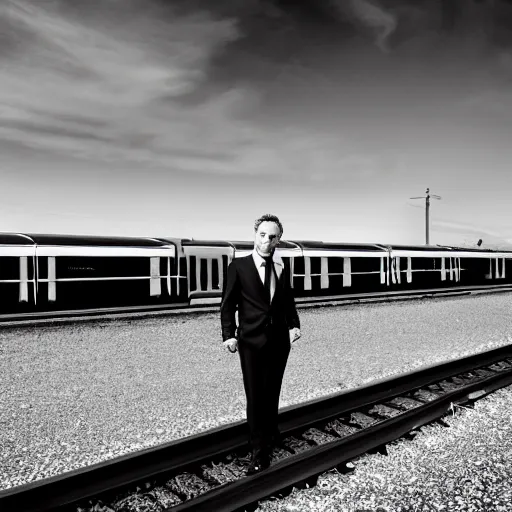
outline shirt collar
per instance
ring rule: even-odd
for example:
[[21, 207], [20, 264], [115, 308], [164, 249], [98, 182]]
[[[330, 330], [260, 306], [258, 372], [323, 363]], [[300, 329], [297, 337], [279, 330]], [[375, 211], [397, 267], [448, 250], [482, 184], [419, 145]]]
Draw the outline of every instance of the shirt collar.
[[[261, 265], [266, 262], [265, 261], [258, 252], [257, 252], [255, 248], [252, 253], [252, 256], [255, 263], [257, 267], [261, 267]], [[273, 257], [273, 263], [281, 266], [285, 266], [282, 259], [279, 255], [274, 252]]]

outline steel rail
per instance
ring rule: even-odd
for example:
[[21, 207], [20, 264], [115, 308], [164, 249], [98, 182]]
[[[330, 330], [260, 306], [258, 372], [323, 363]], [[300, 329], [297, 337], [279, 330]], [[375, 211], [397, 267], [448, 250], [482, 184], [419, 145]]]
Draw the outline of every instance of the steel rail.
[[[175, 304], [167, 304], [97, 308], [87, 309], [49, 311], [0, 314], [0, 327], [6, 327], [29, 326], [47, 323], [57, 323], [62, 324], [82, 321], [113, 320], [123, 318], [144, 317], [146, 318], [180, 314], [198, 314], [208, 312], [215, 312], [219, 310], [219, 304], [199, 304], [177, 303]], [[340, 295], [297, 298], [296, 303], [298, 308], [318, 307], [330, 305], [342, 305], [372, 302], [381, 302], [429, 298], [468, 295], [476, 293], [503, 293], [512, 291], [512, 284], [503, 284], [499, 285], [455, 287], [359, 293]]]
[[[246, 446], [246, 423], [241, 421], [183, 439], [103, 462], [46, 479], [30, 483], [0, 492], [0, 510], [8, 512], [44, 512], [61, 509], [73, 503], [106, 493], [116, 492], [128, 486], [148, 479], [160, 477], [171, 472], [183, 471], [206, 460], [211, 460]], [[286, 408], [278, 415], [281, 432], [285, 434], [341, 416], [348, 412], [388, 400], [455, 375], [460, 374], [504, 360], [512, 357], [512, 344], [492, 350], [430, 366], [392, 378], [383, 379], [355, 389], [343, 391], [329, 396]], [[425, 414], [425, 420], [407, 413], [401, 414], [398, 418], [408, 418], [406, 425], [413, 423], [419, 425], [431, 420], [433, 410], [446, 412], [446, 400], [452, 403], [476, 391], [484, 394], [493, 388], [493, 379], [497, 378], [501, 388], [503, 378], [512, 380], [512, 370], [496, 372], [496, 376], [471, 384], [476, 389], [469, 391], [465, 388], [446, 394], [438, 401], [434, 401], [421, 409]], [[277, 463], [264, 473], [242, 480], [248, 482], [249, 488], [243, 491], [248, 497], [261, 496], [256, 492], [258, 487], [271, 478], [266, 476], [282, 470], [284, 484], [279, 483], [280, 488], [286, 487], [286, 482], [302, 477], [297, 465], [304, 460], [305, 453]], [[348, 438], [310, 450], [314, 467], [323, 467], [324, 462], [316, 461], [315, 456], [327, 461], [326, 466], [333, 467], [331, 456], [327, 454], [327, 445], [334, 450], [336, 461], [341, 457], [341, 451], [349, 458], [353, 457], [357, 446], [368, 446], [365, 451], [371, 448], [369, 440], [363, 442], [362, 432], [350, 436], [350, 443]], [[371, 441], [381, 446], [391, 431], [399, 437], [405, 430], [397, 417], [365, 430], [379, 436]], [[207, 493], [211, 499], [219, 500], [219, 508], [225, 498], [219, 494], [225, 485]], [[180, 505], [175, 510], [181, 510], [195, 502], [200, 507], [204, 498], [200, 497]], [[239, 481], [229, 485], [234, 493], [243, 483]], [[203, 510], [225, 510], [209, 505]], [[275, 482], [267, 494], [274, 492]], [[256, 482], [252, 491], [251, 482]]]
[[448, 393], [437, 399], [392, 418], [380, 422], [361, 431], [347, 436], [339, 440], [321, 445], [277, 462], [261, 473], [229, 483], [207, 492], [194, 499], [171, 508], [171, 512], [212, 512], [232, 512], [242, 507], [247, 506], [293, 485], [332, 469], [349, 460], [397, 439], [415, 429], [442, 417], [453, 405], [469, 402], [475, 397], [482, 397], [498, 389], [512, 384], [512, 370], [507, 370], [501, 374], [489, 377], [473, 384]]
[[[176, 441], [56, 476], [0, 492], [0, 510], [17, 512], [40, 512], [58, 509], [75, 502], [173, 471], [182, 471], [205, 460], [210, 460], [243, 447], [246, 443], [246, 422], [239, 422]], [[489, 351], [431, 366], [393, 378], [380, 380], [365, 386], [287, 408], [279, 414], [280, 429], [284, 434], [341, 416], [347, 412], [384, 401], [453, 376], [512, 357], [512, 344]], [[275, 468], [283, 468], [283, 475], [290, 474], [278, 488], [286, 487], [287, 478], [300, 479], [296, 464], [291, 461], [275, 463]], [[448, 396], [452, 402], [459, 400], [462, 391], [458, 390], [443, 396], [438, 402], [444, 404]], [[482, 386], [488, 391], [495, 376], [471, 385], [481, 390]], [[207, 493], [213, 499], [223, 500], [223, 486]], [[249, 490], [243, 493], [250, 495], [250, 481], [266, 481], [266, 476], [257, 475], [248, 480]], [[512, 371], [496, 373], [496, 378], [512, 378]], [[324, 454], [324, 447], [310, 449], [314, 461], [315, 454]], [[328, 445], [334, 449], [348, 441], [344, 439]], [[363, 432], [349, 436], [352, 442], [361, 438]], [[244, 483], [236, 482], [228, 488], [235, 490]], [[344, 447], [345, 452], [350, 459], [353, 448]], [[300, 463], [305, 455], [291, 457]], [[378, 444], [386, 442], [379, 432]], [[396, 425], [390, 420], [378, 425]], [[189, 503], [200, 503], [203, 498], [199, 497]], [[331, 464], [332, 460], [329, 455], [322, 455]], [[430, 411], [430, 408], [421, 407], [422, 411]], [[177, 510], [189, 505], [182, 503]], [[364, 432], [373, 432], [373, 426]], [[316, 461], [311, 467], [317, 468]], [[423, 419], [414, 417], [421, 423]]]

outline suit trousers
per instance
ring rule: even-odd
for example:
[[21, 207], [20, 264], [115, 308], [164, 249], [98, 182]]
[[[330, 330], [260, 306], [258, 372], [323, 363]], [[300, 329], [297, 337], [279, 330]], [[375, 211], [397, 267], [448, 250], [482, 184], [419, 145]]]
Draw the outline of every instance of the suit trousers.
[[285, 339], [276, 340], [271, 336], [261, 348], [255, 348], [241, 341], [238, 346], [240, 357], [247, 403], [247, 420], [249, 428], [249, 439], [252, 449], [257, 451], [270, 449], [272, 441], [279, 435], [278, 424], [278, 415], [279, 399], [283, 377], [290, 350], [288, 332]]

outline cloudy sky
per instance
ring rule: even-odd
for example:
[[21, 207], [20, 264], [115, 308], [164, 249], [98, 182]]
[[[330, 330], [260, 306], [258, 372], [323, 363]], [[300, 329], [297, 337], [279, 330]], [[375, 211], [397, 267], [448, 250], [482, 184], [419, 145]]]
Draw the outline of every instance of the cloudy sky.
[[294, 0], [3, 0], [0, 5], [0, 231], [145, 236], [169, 236], [214, 239], [251, 239], [253, 219], [269, 211], [281, 217], [287, 239], [422, 244], [425, 240], [425, 201], [409, 198], [424, 195], [427, 187], [443, 199], [431, 201], [431, 243], [450, 244], [512, 244], [511, 164], [512, 160], [512, 37], [506, 25], [512, 18], [512, 5], [504, 0], [489, 2], [430, 0]]

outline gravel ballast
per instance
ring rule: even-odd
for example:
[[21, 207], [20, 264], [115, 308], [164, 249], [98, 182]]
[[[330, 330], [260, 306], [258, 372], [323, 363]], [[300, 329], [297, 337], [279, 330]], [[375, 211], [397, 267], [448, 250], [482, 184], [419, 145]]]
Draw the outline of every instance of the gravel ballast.
[[[245, 418], [245, 400], [238, 356], [230, 354], [221, 344], [219, 314], [204, 314], [62, 325], [0, 329], [0, 372], [3, 381], [0, 390], [0, 489], [18, 485], [203, 431], [218, 425]], [[483, 296], [310, 309], [301, 309], [302, 337], [293, 347], [284, 379], [281, 406], [290, 405], [430, 364], [467, 355], [510, 343], [512, 339], [511, 293]]]
[[367, 512], [445, 511], [450, 512], [510, 512], [512, 502], [512, 394], [512, 388], [508, 387], [476, 402], [474, 410], [459, 407], [455, 414], [444, 418], [449, 428], [434, 424], [423, 427], [413, 440], [401, 439], [387, 446], [388, 455], [365, 455], [353, 461], [354, 470], [346, 475], [333, 470], [320, 476], [315, 487], [301, 490], [294, 489], [290, 495], [280, 500], [271, 499], [260, 502], [257, 512]]

